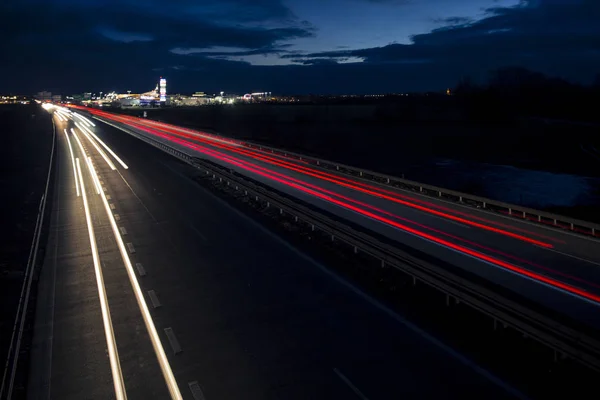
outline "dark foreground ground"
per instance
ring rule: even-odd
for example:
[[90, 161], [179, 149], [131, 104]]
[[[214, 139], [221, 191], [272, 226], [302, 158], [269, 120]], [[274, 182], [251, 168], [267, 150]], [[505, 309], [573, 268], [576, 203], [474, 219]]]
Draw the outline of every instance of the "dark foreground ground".
[[2, 192], [0, 207], [0, 219], [2, 227], [0, 235], [0, 359], [3, 372], [25, 270], [27, 263], [41, 197], [45, 188], [51, 151], [53, 130], [50, 115], [37, 105], [2, 105], [0, 109], [0, 133], [2, 146], [0, 146], [0, 185]]
[[[254, 141], [395, 175], [418, 181], [518, 204], [551, 211], [586, 220], [600, 221], [600, 139], [597, 134], [598, 127], [536, 118], [478, 121], [465, 114], [458, 103], [444, 100], [429, 101], [419, 99], [409, 102], [394, 104], [328, 105], [272, 105], [266, 104], [154, 109], [146, 110], [148, 118], [216, 132], [228, 136]], [[141, 117], [143, 109], [120, 111]]]

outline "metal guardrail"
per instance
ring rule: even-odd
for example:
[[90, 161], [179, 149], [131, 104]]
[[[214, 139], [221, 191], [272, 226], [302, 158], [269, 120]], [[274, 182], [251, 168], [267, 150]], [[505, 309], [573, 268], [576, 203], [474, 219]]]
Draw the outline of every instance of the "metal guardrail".
[[413, 181], [342, 164], [262, 145], [239, 141], [238, 143], [250, 148], [266, 151], [270, 153], [298, 159], [320, 167], [333, 170], [377, 183], [402, 189], [406, 189], [423, 194], [472, 206], [489, 211], [498, 212], [515, 218], [543, 224], [550, 227], [572, 231], [594, 237], [600, 237], [600, 224], [589, 222], [495, 200], [468, 194], [435, 186]]
[[97, 117], [93, 118], [108, 124], [152, 145], [197, 168], [205, 170], [206, 174], [225, 182], [252, 199], [265, 201], [267, 207], [277, 207], [281, 213], [286, 213], [312, 226], [313, 230], [318, 229], [332, 236], [332, 240], [340, 240], [354, 247], [355, 252], [363, 252], [375, 258], [385, 265], [395, 268], [408, 276], [442, 292], [448, 298], [467, 305], [493, 319], [495, 327], [498, 324], [509, 326], [547, 346], [555, 351], [555, 358], [567, 357], [600, 372], [600, 342], [595, 338], [551, 318], [538, 311], [523, 305], [483, 285], [455, 275], [441, 267], [425, 262], [375, 238], [367, 233], [355, 229], [342, 222], [330, 218], [262, 186], [210, 165], [199, 158], [185, 153], [161, 142], [117, 125]]

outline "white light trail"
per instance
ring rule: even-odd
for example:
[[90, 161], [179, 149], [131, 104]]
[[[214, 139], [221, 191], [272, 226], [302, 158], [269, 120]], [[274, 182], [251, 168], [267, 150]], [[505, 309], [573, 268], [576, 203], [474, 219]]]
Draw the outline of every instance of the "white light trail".
[[99, 298], [100, 299], [101, 311], [108, 350], [111, 369], [115, 393], [117, 400], [125, 400], [127, 397], [121, 369], [115, 337], [110, 315], [107, 296], [106, 294], [96, 241], [90, 212], [86, 194], [84, 182], [80, 167], [79, 158], [77, 158], [76, 162], [78, 174], [82, 190], [82, 194], [87, 225], [91, 247]]
[[[75, 123], [80, 129], [81, 131], [84, 135], [102, 156], [112, 170], [116, 170], [116, 168], [114, 164], [113, 163], [104, 152], [93, 140], [81, 127], [82, 126]], [[74, 130], [72, 127], [71, 130], [72, 131], [74, 135], [76, 135]]]
[[71, 158], [74, 175], [75, 182], [76, 186], [76, 192], [78, 197], [80, 196], [79, 185], [79, 184], [75, 163], [75, 159], [72, 147], [66, 128], [65, 127], [64, 132], [67, 140]]
[[89, 127], [90, 125], [83, 117], [76, 113], [73, 113], [73, 115], [74, 115], [80, 119], [85, 125]]
[[88, 122], [91, 126], [95, 127], [96, 125], [90, 120], [86, 117], [85, 116], [81, 116], [82, 118]]
[[[111, 210], [105, 193], [102, 190], [100, 194], [102, 200], [108, 217], [124, 263], [141, 313], [160, 366], [170, 394], [172, 399], [179, 400], [183, 399], [159, 336], [151, 316], [141, 288], [136, 276], [125, 245], [121, 236], [115, 219]], [[88, 164], [92, 175], [99, 179], [92, 164]]]
[[76, 124], [81, 130], [86, 132], [88, 133], [100, 143], [117, 161], [122, 165], [124, 169], [128, 169], [128, 166], [114, 153], [112, 149], [111, 149], [89, 129], [85, 127], [77, 125], [77, 122]]
[[70, 118], [69, 114], [65, 112], [65, 110], [59, 107], [58, 106], [55, 112], [66, 121]]

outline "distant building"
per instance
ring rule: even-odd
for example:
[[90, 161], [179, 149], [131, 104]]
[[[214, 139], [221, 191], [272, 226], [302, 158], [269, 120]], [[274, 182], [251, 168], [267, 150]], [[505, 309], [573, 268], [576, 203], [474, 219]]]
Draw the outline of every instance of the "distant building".
[[85, 92], [87, 93], [83, 93], [83, 95], [82, 100], [84, 101], [88, 101], [92, 99], [92, 93], [90, 92]]
[[61, 102], [62, 100], [62, 95], [52, 95], [51, 98], [52, 101], [55, 102]]
[[121, 98], [117, 100], [117, 103], [122, 107], [136, 107], [140, 106], [140, 99], [139, 97], [129, 96], [130, 97]]
[[48, 91], [39, 91], [35, 96], [35, 98], [41, 101], [51, 101], [52, 99], [52, 93]]
[[16, 95], [0, 95], [0, 104], [27, 104], [29, 101], [27, 97], [28, 96]]
[[166, 79], [161, 77], [159, 81], [160, 92], [159, 90], [160, 97], [159, 98], [160, 102], [166, 102], [167, 98], [166, 97], [167, 92], [166, 89], [167, 83]]

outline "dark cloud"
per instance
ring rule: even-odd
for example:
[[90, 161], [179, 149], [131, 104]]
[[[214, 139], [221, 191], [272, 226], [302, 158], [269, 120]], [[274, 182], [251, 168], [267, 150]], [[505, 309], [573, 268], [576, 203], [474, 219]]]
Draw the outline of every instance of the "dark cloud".
[[[198, 90], [298, 92], [383, 92], [438, 89], [454, 85], [464, 75], [485, 76], [489, 70], [508, 65], [518, 65], [574, 80], [589, 81], [600, 69], [600, 0], [546, 0], [524, 1], [517, 7], [488, 9], [484, 18], [476, 21], [455, 17], [438, 21], [444, 26], [428, 33], [413, 36], [411, 44], [392, 44], [381, 47], [352, 50], [339, 47], [330, 51], [302, 54], [292, 49], [287, 41], [315, 35], [315, 28], [298, 18], [279, 0], [231, 0], [218, 2], [194, 0], [55, 0], [51, 3], [39, 0], [1, 0], [0, 13], [4, 18], [0, 27], [1, 75], [7, 78], [0, 83], [0, 91], [34, 91], [45, 89], [62, 92], [90, 90], [148, 90], [160, 73], [168, 76], [172, 90], [187, 92]], [[246, 62], [230, 60], [257, 55], [276, 57], [299, 65], [253, 66]], [[172, 49], [202, 49], [187, 54]]]
[[517, 7], [488, 9], [486, 17], [478, 22], [454, 17], [445, 21], [452, 26], [445, 26], [428, 33], [412, 36], [412, 44], [392, 44], [382, 47], [345, 51], [341, 50], [300, 55], [284, 55], [283, 57], [306, 60], [312, 58], [319, 59], [328, 58], [335, 60], [345, 57], [359, 57], [369, 64], [395, 63], [399, 65], [422, 64], [429, 63], [436, 66], [441, 70], [449, 67], [462, 68], [463, 74], [481, 75], [491, 69], [509, 65], [520, 65], [577, 81], [590, 81], [600, 69], [600, 0], [538, 0], [534, 1], [524, 1]]

